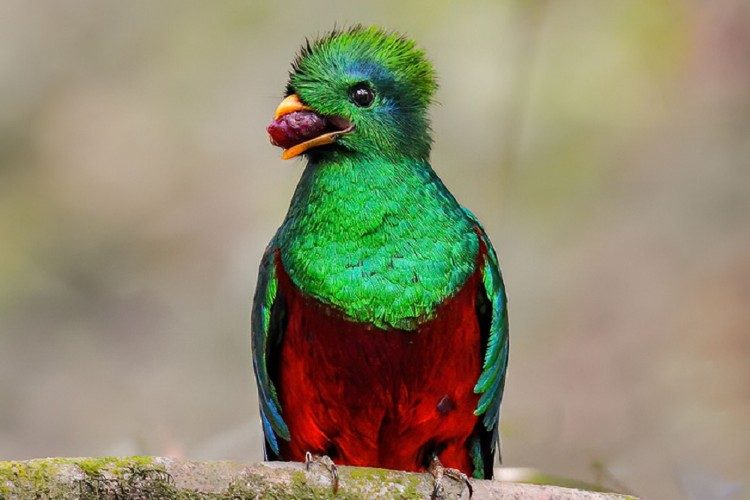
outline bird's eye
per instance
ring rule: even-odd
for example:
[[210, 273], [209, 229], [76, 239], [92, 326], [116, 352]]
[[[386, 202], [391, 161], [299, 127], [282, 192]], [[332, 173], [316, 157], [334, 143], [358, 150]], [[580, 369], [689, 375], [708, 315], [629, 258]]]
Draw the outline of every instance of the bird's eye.
[[360, 107], [369, 107], [372, 103], [375, 97], [375, 93], [367, 83], [360, 83], [355, 85], [350, 89], [349, 96], [351, 101], [356, 105]]

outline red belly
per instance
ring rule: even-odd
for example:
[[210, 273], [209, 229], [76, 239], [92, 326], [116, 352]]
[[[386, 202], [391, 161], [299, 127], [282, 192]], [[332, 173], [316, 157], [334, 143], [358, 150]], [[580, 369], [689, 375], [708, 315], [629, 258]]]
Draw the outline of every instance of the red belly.
[[479, 376], [482, 362], [480, 332], [475, 309], [476, 292], [479, 278], [477, 272], [470, 278], [460, 292], [440, 307], [435, 317], [415, 331], [381, 330], [342, 318], [340, 314], [316, 300], [305, 296], [293, 285], [277, 259], [280, 291], [287, 300], [288, 322], [281, 349], [278, 377], [278, 388], [283, 416], [290, 430], [291, 442], [281, 441], [281, 459], [303, 461], [306, 450], [316, 454], [328, 454], [336, 463], [415, 471], [423, 470], [431, 452], [436, 451], [445, 466], [459, 469], [469, 475], [473, 472], [466, 441], [475, 429], [478, 419], [473, 413], [479, 399], [472, 389]]

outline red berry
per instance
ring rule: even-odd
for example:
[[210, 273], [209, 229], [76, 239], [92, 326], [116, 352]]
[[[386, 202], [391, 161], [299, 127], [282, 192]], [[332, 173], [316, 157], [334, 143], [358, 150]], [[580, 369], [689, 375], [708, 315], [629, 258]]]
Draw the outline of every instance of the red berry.
[[272, 144], [286, 149], [321, 135], [326, 130], [326, 122], [325, 118], [311, 111], [296, 111], [282, 116], [270, 124], [267, 128]]

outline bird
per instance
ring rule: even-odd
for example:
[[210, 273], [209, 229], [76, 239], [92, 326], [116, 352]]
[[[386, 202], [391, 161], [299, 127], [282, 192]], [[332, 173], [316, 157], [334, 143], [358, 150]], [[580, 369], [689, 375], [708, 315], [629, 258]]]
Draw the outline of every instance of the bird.
[[377, 26], [357, 26], [332, 31], [304, 44], [292, 64], [284, 96], [267, 128], [271, 143], [282, 148], [282, 159], [303, 158], [307, 161], [283, 222], [265, 250], [260, 265], [251, 318], [253, 364], [257, 382], [266, 460], [309, 461], [311, 455], [329, 458], [334, 463], [433, 473], [435, 466], [475, 478], [491, 480], [499, 441], [499, 416], [506, 378], [509, 344], [507, 297], [497, 255], [478, 217], [458, 202], [430, 165], [432, 139], [429, 112], [437, 87], [436, 72], [422, 49], [410, 38]]

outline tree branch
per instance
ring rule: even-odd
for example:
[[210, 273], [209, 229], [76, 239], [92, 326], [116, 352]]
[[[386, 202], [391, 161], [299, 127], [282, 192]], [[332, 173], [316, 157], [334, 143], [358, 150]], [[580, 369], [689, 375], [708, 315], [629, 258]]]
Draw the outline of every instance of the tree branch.
[[[281, 499], [304, 498], [332, 498], [333, 494], [330, 474], [323, 466], [313, 465], [308, 473], [303, 464], [282, 462], [247, 464], [219, 461], [195, 461], [153, 457], [53, 458], [13, 462], [0, 462], [0, 498], [185, 498], [250, 498], [267, 497]], [[377, 469], [341, 466], [339, 470], [340, 486], [335, 497], [344, 499], [367, 498], [429, 498], [432, 488], [432, 479], [429, 475]], [[505, 482], [472, 480], [475, 499], [581, 499], [592, 500], [629, 498], [618, 494], [592, 492], [558, 487]], [[464, 484], [445, 478], [445, 498], [469, 498]]]

